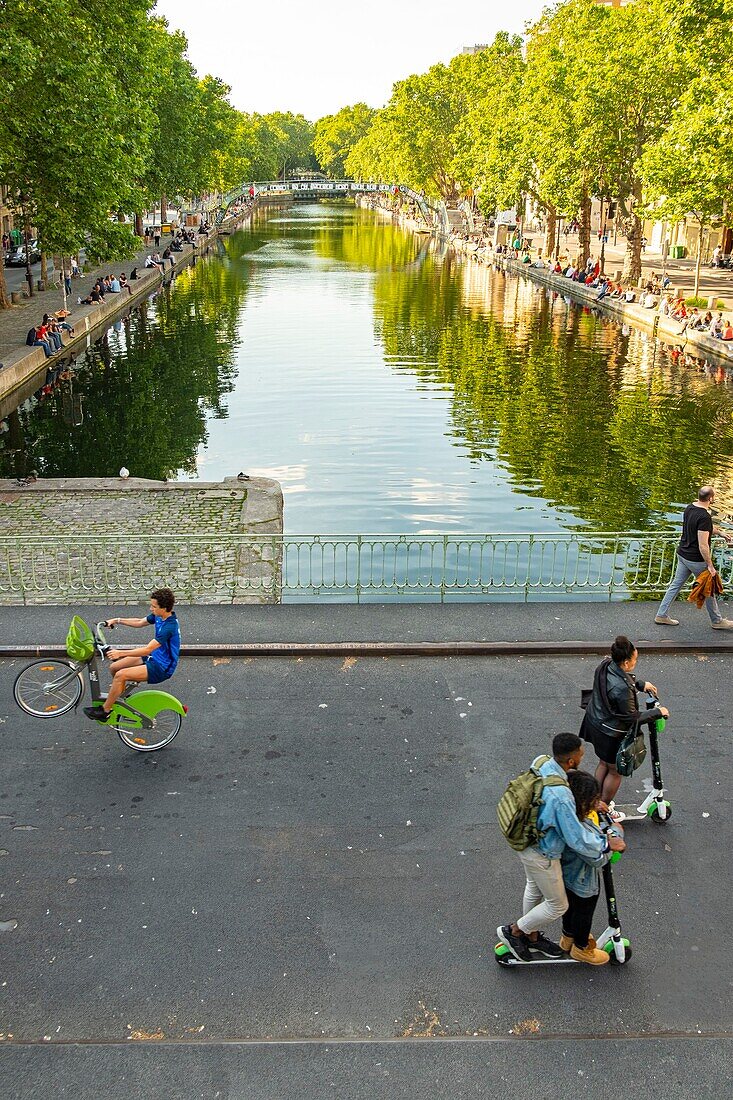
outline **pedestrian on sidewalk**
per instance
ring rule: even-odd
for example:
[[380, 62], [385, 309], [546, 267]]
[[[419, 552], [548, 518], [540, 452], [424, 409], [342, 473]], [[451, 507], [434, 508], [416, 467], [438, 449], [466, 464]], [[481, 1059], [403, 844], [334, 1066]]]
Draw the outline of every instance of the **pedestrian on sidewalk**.
[[[714, 487], [706, 484], [699, 489], [697, 501], [688, 504], [683, 515], [682, 536], [677, 551], [677, 567], [675, 575], [661, 603], [654, 621], [657, 625], [677, 626], [680, 620], [670, 617], [669, 612], [673, 602], [690, 576], [697, 578], [706, 570], [714, 577], [717, 573], [711, 554], [711, 537], [715, 535], [724, 538], [729, 545], [733, 540], [730, 534], [713, 525], [711, 510], [715, 497]], [[733, 621], [722, 616], [715, 595], [710, 595], [704, 602], [714, 629], [733, 630]]]

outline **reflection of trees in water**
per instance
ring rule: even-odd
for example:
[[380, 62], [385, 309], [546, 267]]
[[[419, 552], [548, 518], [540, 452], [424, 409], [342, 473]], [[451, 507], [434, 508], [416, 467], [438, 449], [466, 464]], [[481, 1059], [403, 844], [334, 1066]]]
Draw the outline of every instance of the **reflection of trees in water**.
[[535, 293], [519, 293], [517, 282], [494, 272], [485, 283], [490, 296], [485, 312], [467, 308], [460, 296], [461, 279], [446, 265], [429, 259], [418, 272], [394, 270], [375, 279], [375, 329], [397, 368], [452, 390], [451, 433], [474, 461], [498, 458], [519, 488], [545, 498], [600, 530], [646, 528], [665, 514], [671, 504], [689, 499], [699, 484], [722, 473], [733, 450], [733, 401], [727, 389], [714, 387], [692, 370], [677, 367], [659, 350], [649, 364], [635, 347], [616, 325], [604, 324], [584, 311]]
[[194, 472], [197, 449], [205, 442], [207, 417], [227, 417], [223, 397], [232, 390], [235, 378], [234, 357], [238, 341], [237, 324], [247, 283], [240, 265], [216, 259], [185, 269], [170, 287], [136, 309], [128, 319], [108, 331], [79, 361], [73, 384], [73, 402], [84, 409], [84, 426], [74, 427], [69, 417], [69, 383], [63, 382], [33, 409], [21, 409], [13, 418], [13, 451], [0, 449], [0, 475], [15, 476], [30, 464], [43, 476], [99, 476], [116, 474], [124, 464], [136, 476], [164, 479], [180, 469]]

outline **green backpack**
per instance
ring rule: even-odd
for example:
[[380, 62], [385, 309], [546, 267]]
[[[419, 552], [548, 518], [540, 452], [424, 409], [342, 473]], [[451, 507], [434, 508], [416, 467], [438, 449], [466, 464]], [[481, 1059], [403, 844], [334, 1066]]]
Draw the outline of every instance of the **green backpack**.
[[542, 755], [535, 760], [529, 770], [522, 773], [509, 783], [497, 807], [497, 816], [501, 830], [511, 847], [517, 851], [522, 851], [538, 842], [542, 834], [537, 826], [537, 819], [545, 786], [569, 786], [565, 778], [555, 775], [544, 777], [539, 774], [539, 768], [552, 758]]

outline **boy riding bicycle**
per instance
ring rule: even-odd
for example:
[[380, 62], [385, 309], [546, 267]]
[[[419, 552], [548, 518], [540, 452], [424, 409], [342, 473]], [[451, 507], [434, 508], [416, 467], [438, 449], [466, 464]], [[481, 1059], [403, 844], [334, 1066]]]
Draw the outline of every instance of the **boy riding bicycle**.
[[177, 666], [180, 648], [180, 626], [173, 608], [176, 598], [170, 588], [163, 587], [154, 590], [150, 595], [150, 614], [144, 618], [114, 618], [107, 620], [109, 626], [121, 625], [136, 628], [154, 624], [156, 636], [145, 646], [129, 650], [113, 649], [109, 651], [110, 671], [113, 677], [110, 690], [102, 706], [84, 707], [86, 717], [96, 721], [106, 722], [114, 705], [130, 682], [139, 683], [159, 684], [172, 676]]

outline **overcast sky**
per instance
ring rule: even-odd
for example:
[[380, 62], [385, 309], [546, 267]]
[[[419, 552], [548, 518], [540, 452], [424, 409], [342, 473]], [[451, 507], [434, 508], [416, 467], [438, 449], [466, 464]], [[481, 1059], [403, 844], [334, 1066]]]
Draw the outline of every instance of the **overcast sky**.
[[490, 42], [499, 29], [521, 34], [527, 21], [537, 18], [544, 5], [543, 0], [461, 0], [460, 4], [441, 0], [408, 0], [370, 5], [349, 0], [275, 0], [271, 4], [253, 0], [246, 4], [231, 0], [158, 0], [156, 11], [167, 19], [171, 28], [183, 30], [189, 41], [189, 56], [200, 76], [210, 72], [232, 86], [232, 104], [243, 111], [266, 113], [276, 110], [300, 112], [313, 121], [342, 107], [362, 100], [377, 108], [389, 99], [392, 83], [440, 61], [446, 62], [466, 45]]

